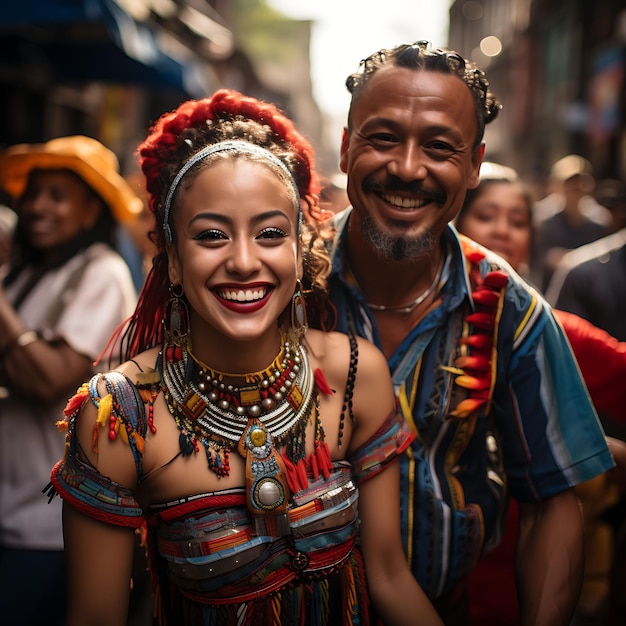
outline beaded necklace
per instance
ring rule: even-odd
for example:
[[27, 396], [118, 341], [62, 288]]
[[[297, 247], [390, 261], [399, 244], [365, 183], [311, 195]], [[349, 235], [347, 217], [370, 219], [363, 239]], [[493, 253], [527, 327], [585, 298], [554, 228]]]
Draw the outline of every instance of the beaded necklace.
[[[186, 339], [164, 346], [162, 356], [164, 398], [180, 432], [179, 442], [182, 453], [188, 455], [199, 451], [201, 442], [205, 450], [209, 468], [220, 478], [230, 474], [229, 451], [236, 450], [246, 461], [246, 499], [259, 534], [281, 536], [290, 533], [287, 505], [291, 494], [287, 465], [293, 468], [304, 461], [306, 428], [314, 407], [317, 411], [317, 395], [315, 391], [315, 379], [306, 350], [300, 344], [294, 348], [285, 340], [279, 353], [266, 370], [245, 375], [229, 374], [213, 370], [195, 357]], [[316, 441], [323, 438], [322, 426], [316, 418]], [[285, 446], [284, 459], [279, 451]], [[325, 472], [330, 463], [328, 456]]]
[[[294, 348], [286, 340], [271, 365], [263, 371], [244, 375], [229, 374], [215, 371], [197, 359], [184, 341], [181, 346], [165, 345], [163, 353], [163, 379], [165, 400], [181, 433], [180, 443], [183, 453], [190, 454], [198, 449], [198, 441], [205, 446], [210, 469], [220, 476], [228, 475], [228, 450], [240, 449], [244, 433], [253, 425], [259, 425], [279, 447], [288, 442], [294, 455], [303, 442], [298, 430], [303, 432], [314, 405], [314, 379], [307, 353], [301, 345]], [[254, 438], [257, 443], [264, 437], [258, 432]]]
[[[288, 533], [290, 528], [286, 511], [290, 493], [287, 465], [301, 464], [305, 455], [305, 430], [313, 409], [317, 407], [314, 376], [306, 350], [300, 345], [293, 346], [285, 340], [279, 353], [267, 369], [255, 373], [240, 375], [218, 372], [205, 365], [193, 355], [187, 340], [164, 345], [162, 356], [162, 374], [165, 401], [180, 431], [179, 442], [183, 455], [199, 452], [199, 442], [205, 449], [209, 469], [221, 478], [229, 475], [229, 452], [235, 450], [246, 460], [246, 495], [249, 509], [253, 513], [258, 532], [280, 536]], [[323, 440], [321, 425], [316, 418], [316, 436]], [[285, 459], [278, 451], [285, 446]]]
[[171, 358], [175, 351], [164, 348], [163, 380], [165, 387], [165, 398], [181, 432], [196, 439], [213, 439], [233, 449], [237, 446], [251, 418], [260, 422], [278, 443], [283, 443], [282, 439], [304, 417], [309, 417], [313, 403], [314, 379], [308, 356], [301, 345], [294, 351], [286, 341], [279, 354], [270, 366], [264, 371], [243, 376], [216, 372], [197, 359], [188, 347], [182, 346], [179, 358]]

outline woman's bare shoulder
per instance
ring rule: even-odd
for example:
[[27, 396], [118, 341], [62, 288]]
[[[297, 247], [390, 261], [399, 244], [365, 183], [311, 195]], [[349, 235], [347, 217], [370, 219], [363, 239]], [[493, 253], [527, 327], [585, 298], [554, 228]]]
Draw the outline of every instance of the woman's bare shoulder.
[[132, 379], [135, 376], [140, 372], [144, 372], [154, 370], [160, 349], [159, 347], [154, 347], [137, 355], [132, 359], [125, 362], [115, 369]]
[[319, 359], [323, 359], [333, 355], [338, 351], [349, 350], [348, 338], [344, 334], [337, 332], [330, 332], [313, 329], [308, 329], [304, 342], [309, 351]]
[[345, 372], [349, 365], [351, 356], [356, 359], [359, 372], [378, 372], [382, 369], [387, 369], [387, 362], [382, 352], [368, 340], [357, 337], [356, 351], [353, 355], [348, 335], [337, 332], [328, 332], [311, 329], [307, 332], [306, 341], [310, 351], [323, 369], [337, 370]]

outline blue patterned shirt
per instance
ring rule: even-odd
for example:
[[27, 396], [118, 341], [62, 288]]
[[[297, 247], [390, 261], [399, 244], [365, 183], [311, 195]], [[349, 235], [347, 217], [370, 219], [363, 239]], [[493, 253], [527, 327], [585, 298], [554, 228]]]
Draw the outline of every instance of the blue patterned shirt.
[[[521, 502], [542, 501], [613, 467], [613, 460], [605, 442], [604, 435], [563, 332], [544, 299], [513, 272], [501, 258], [471, 242], [485, 257], [475, 265], [482, 276], [497, 268], [509, 274], [502, 301], [495, 343], [496, 360], [490, 403], [463, 419], [449, 415], [468, 393], [455, 384], [454, 363], [460, 352], [460, 339], [468, 326], [465, 318], [475, 310], [466, 257], [457, 232], [450, 225], [444, 236], [449, 251], [439, 287], [439, 305], [427, 312], [388, 360], [394, 384], [405, 418], [418, 435], [401, 460], [401, 515], [403, 542], [414, 576], [432, 599], [441, 596], [469, 573], [486, 544], [497, 542], [508, 493]], [[329, 281], [331, 299], [337, 309], [337, 330], [347, 333], [350, 326], [359, 335], [382, 347], [376, 325], [364, 296], [344, 266], [349, 210], [337, 217], [338, 234], [333, 255], [333, 269]]]

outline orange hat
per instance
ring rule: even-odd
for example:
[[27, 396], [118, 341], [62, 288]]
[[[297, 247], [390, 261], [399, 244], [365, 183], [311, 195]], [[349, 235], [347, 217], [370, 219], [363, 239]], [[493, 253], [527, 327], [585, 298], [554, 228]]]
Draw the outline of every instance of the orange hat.
[[97, 140], [89, 137], [77, 135], [57, 138], [42, 144], [21, 144], [10, 147], [0, 155], [0, 187], [4, 188], [12, 197], [19, 198], [24, 192], [29, 174], [36, 169], [66, 169], [74, 172], [89, 186], [96, 192], [109, 207], [114, 217], [121, 222], [130, 221], [142, 211], [142, 202], [119, 173], [119, 163], [116, 155]]

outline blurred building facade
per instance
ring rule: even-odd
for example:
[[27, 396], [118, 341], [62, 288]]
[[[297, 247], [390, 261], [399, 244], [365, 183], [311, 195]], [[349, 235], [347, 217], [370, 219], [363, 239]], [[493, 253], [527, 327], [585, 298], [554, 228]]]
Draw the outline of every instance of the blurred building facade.
[[501, 115], [487, 130], [487, 159], [501, 161], [514, 167], [530, 180], [545, 175], [554, 161], [568, 153], [578, 153], [590, 160], [598, 178], [626, 178], [626, 3], [621, 0], [457, 0], [450, 7], [449, 46], [479, 63], [486, 71], [495, 92], [504, 105]]
[[[237, 32], [253, 15], [252, 7], [265, 4], [261, 0], [29, 0], [5, 3], [0, 11], [0, 122], [0, 148], [23, 142], [39, 142], [66, 134], [84, 134], [98, 138], [117, 153], [124, 172], [134, 170], [134, 150], [155, 118], [189, 98], [202, 98], [223, 87], [231, 88], [275, 103], [293, 117], [314, 143], [320, 132], [320, 115], [314, 103], [310, 83], [271, 68], [266, 56], [250, 54]], [[308, 24], [283, 19], [283, 29], [299, 47], [297, 76], [308, 75]], [[271, 32], [265, 44], [266, 49], [272, 45]]]

